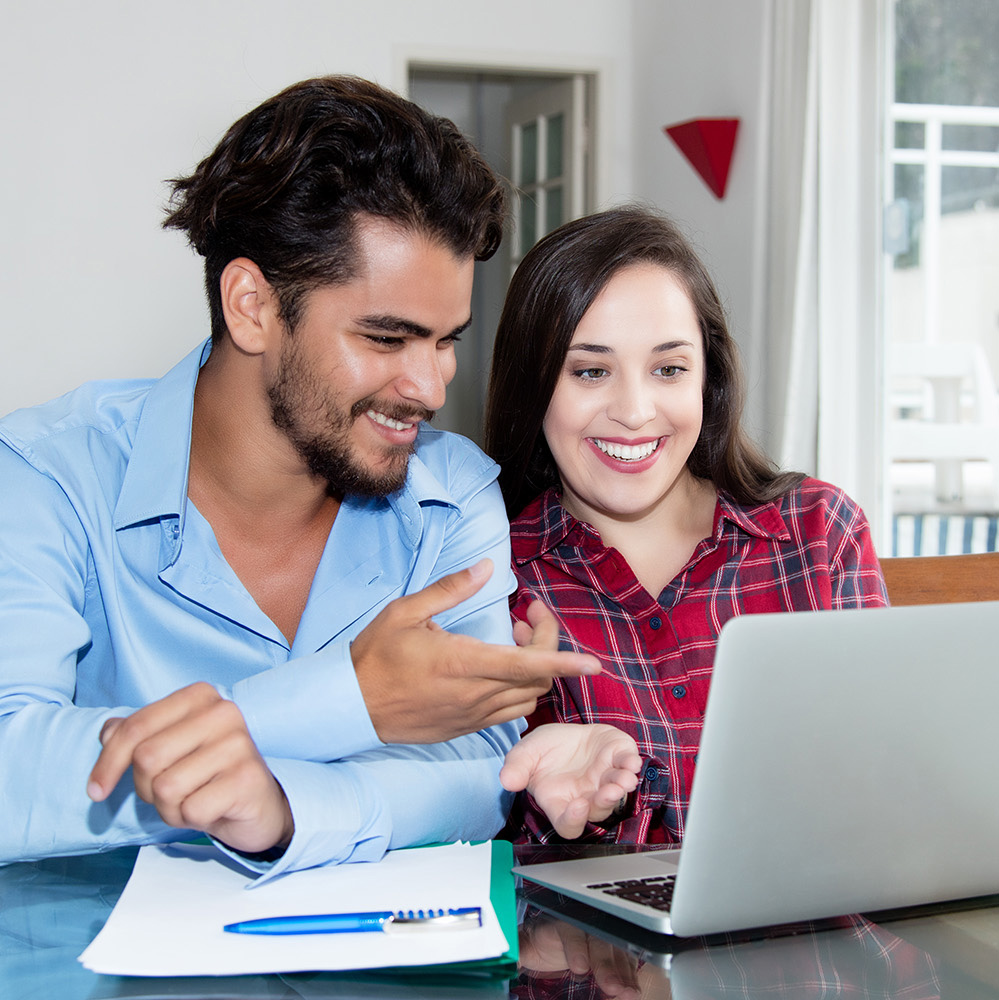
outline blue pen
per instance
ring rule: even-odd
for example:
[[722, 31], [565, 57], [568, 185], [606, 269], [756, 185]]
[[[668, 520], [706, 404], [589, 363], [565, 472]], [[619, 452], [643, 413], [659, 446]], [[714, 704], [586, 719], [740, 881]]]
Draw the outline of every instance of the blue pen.
[[225, 932], [270, 935], [291, 935], [380, 931], [385, 932], [474, 929], [481, 926], [481, 907], [468, 907], [445, 910], [441, 909], [285, 916], [254, 919], [224, 925]]

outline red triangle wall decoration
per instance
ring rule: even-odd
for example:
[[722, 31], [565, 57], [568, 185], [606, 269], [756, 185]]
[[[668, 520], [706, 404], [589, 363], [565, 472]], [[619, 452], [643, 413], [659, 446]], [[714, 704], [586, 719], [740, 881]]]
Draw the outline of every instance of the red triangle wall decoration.
[[667, 126], [662, 129], [673, 141], [719, 200], [724, 197], [740, 118], [709, 118], [704, 119], [694, 119], [671, 126]]

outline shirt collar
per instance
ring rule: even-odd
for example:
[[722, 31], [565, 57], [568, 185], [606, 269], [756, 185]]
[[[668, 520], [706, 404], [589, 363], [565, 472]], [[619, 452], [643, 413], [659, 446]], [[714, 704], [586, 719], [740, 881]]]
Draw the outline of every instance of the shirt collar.
[[[440, 503], [460, 510], [460, 506], [449, 491], [427, 464], [423, 462], [416, 451], [409, 459], [406, 482], [401, 489], [386, 499], [398, 517], [411, 547], [416, 548], [422, 535], [423, 520], [422, 506]], [[417, 441], [426, 432], [421, 427]], [[429, 433], [440, 433], [435, 430]]]
[[565, 542], [579, 546], [588, 540], [600, 545], [599, 534], [589, 525], [576, 519], [561, 505], [558, 487], [550, 487], [526, 507], [511, 523], [511, 544], [513, 560], [517, 565], [522, 565], [540, 557]]
[[[601, 544], [598, 532], [590, 525], [576, 519], [561, 505], [558, 487], [551, 487], [530, 503], [511, 525], [511, 543], [514, 562], [519, 566], [540, 557], [563, 543], [579, 547], [590, 543]], [[727, 522], [750, 535], [784, 541], [790, 539], [790, 533], [780, 511], [779, 502], [771, 501], [748, 507], [736, 503], [729, 495], [720, 490], [712, 535], [716, 542], [720, 540]]]
[[769, 501], [751, 506], [738, 505], [726, 492], [719, 491], [714, 528], [714, 538], [720, 540], [726, 520], [751, 536], [786, 541], [790, 539], [790, 533], [781, 513], [781, 504], [777, 501]]
[[[115, 514], [114, 527], [118, 529], [166, 517], [179, 517], [182, 534], [186, 507], [194, 392], [199, 371], [211, 352], [211, 341], [204, 341], [169, 372], [153, 384], [143, 406]], [[395, 511], [413, 545], [418, 542], [422, 528], [421, 505], [436, 503], [459, 507], [451, 493], [429, 467], [415, 454], [410, 458], [406, 484], [385, 500]]]
[[115, 513], [114, 525], [117, 529], [174, 515], [183, 521], [186, 505], [194, 390], [200, 368], [210, 353], [211, 341], [205, 341], [191, 352], [162, 378], [153, 383], [142, 409]]

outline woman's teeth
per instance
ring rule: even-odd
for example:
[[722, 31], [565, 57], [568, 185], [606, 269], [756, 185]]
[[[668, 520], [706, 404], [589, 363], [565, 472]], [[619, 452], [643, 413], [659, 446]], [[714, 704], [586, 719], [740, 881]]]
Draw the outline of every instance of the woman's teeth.
[[604, 441], [600, 439], [592, 439], [597, 447], [608, 456], [621, 461], [638, 461], [649, 457], [659, 446], [661, 439], [657, 439], [640, 445], [626, 445]]

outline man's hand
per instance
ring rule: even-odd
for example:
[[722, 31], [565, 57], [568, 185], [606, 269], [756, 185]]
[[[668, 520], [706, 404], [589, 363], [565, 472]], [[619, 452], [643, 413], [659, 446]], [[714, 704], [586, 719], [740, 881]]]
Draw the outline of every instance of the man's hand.
[[165, 822], [173, 827], [202, 830], [238, 852], [255, 853], [289, 844], [294, 828], [290, 808], [281, 787], [261, 757], [235, 704], [222, 698], [210, 684], [198, 683], [180, 690], [135, 712], [130, 717], [108, 719], [100, 735], [103, 749], [91, 773], [87, 791], [93, 801], [104, 801], [131, 765], [135, 789], [141, 799], [154, 805]]
[[446, 576], [415, 594], [394, 600], [352, 642], [351, 654], [361, 692], [380, 740], [387, 743], [438, 743], [532, 713], [538, 697], [550, 688], [553, 677], [600, 673], [600, 662], [590, 655], [558, 651], [558, 626], [553, 616], [537, 602], [531, 607], [531, 628], [520, 631], [517, 646], [494, 645], [465, 635], [444, 631], [431, 617], [460, 603], [478, 591], [493, 572], [491, 561], [485, 559], [471, 568]]
[[509, 791], [527, 790], [547, 816], [558, 834], [563, 838], [572, 839], [581, 835], [587, 822], [600, 822], [610, 815], [619, 801], [636, 788], [642, 761], [635, 742], [632, 737], [613, 726], [601, 724], [566, 724], [554, 723], [541, 726], [531, 731], [509, 751], [500, 774], [500, 782]]

